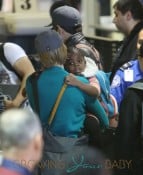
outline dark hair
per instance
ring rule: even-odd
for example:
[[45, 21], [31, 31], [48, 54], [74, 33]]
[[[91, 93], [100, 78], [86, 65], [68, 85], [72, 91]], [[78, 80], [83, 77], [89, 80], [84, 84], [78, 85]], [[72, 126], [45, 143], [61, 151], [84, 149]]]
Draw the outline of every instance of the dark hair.
[[50, 15], [51, 17], [53, 12], [56, 8], [66, 5], [76, 8], [78, 11], [79, 9], [78, 5], [79, 6], [81, 2], [81, 0], [59, 0], [57, 1], [56, 1], [51, 5], [50, 10]]
[[63, 0], [58, 0], [60, 1], [56, 1], [51, 5], [50, 10], [50, 15], [51, 17], [53, 12], [56, 8], [66, 5], [68, 5], [68, 3]]
[[69, 54], [80, 54], [83, 58], [85, 55], [85, 53], [81, 50], [83, 49], [78, 48], [75, 46], [71, 46], [67, 48], [68, 55]]
[[129, 11], [131, 12], [134, 19], [138, 19], [142, 20], [143, 18], [143, 6], [139, 0], [118, 0], [113, 6], [113, 8], [118, 8], [116, 9], [122, 12], [122, 14], [124, 14], [128, 11]]

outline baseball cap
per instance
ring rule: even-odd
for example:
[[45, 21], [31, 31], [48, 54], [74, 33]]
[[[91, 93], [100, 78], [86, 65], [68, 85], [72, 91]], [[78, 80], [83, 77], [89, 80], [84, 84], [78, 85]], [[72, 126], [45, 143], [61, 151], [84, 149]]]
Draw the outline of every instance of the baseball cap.
[[35, 39], [35, 47], [38, 53], [44, 53], [48, 51], [49, 53], [49, 51], [53, 51], [59, 48], [63, 43], [63, 41], [60, 35], [55, 31], [51, 29], [47, 29], [49, 30], [43, 32], [38, 35], [37, 36]]
[[59, 7], [54, 10], [51, 15], [52, 19], [52, 24], [53, 26], [58, 25], [62, 27], [63, 29], [69, 33], [74, 34], [75, 32], [76, 27], [81, 26], [82, 22], [81, 18], [80, 13], [77, 9], [70, 6], [65, 5], [60, 7]]

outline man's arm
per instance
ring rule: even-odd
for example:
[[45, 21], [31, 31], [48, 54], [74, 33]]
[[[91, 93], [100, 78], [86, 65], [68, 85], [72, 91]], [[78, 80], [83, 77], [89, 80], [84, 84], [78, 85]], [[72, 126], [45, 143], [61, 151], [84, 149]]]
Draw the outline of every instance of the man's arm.
[[123, 78], [123, 72], [121, 71], [117, 71], [117, 72], [113, 79], [112, 83], [110, 87], [110, 92], [115, 98], [117, 102], [118, 106], [119, 109], [120, 105], [120, 104], [123, 98], [125, 90], [126, 87], [125, 82]]

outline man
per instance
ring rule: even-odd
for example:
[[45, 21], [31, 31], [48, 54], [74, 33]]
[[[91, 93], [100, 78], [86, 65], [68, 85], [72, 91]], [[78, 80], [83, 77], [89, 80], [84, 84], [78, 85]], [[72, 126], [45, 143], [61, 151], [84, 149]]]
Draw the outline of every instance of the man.
[[80, 12], [76, 9], [72, 7], [65, 5], [55, 8], [52, 8], [54, 9], [50, 11], [52, 20], [52, 25], [55, 30], [61, 35], [67, 47], [72, 46], [74, 46], [79, 48], [83, 51], [86, 56], [92, 58], [95, 62], [100, 70], [101, 69], [103, 68], [101, 62], [100, 58], [99, 53], [86, 39], [82, 33], [82, 22]]
[[[124, 174], [129, 175], [141, 175], [143, 170], [143, 146], [142, 144], [143, 126], [143, 81], [143, 75], [140, 79], [127, 88], [125, 93], [124, 94], [123, 99], [120, 106], [119, 113], [119, 124], [117, 128], [117, 136], [115, 146], [114, 158], [117, 160], [126, 160], [131, 163], [129, 167], [125, 167], [122, 169], [116, 169], [116, 173], [114, 174], [121, 175], [119, 174], [124, 175]], [[143, 70], [143, 43], [141, 44], [139, 55], [139, 63], [142, 70]], [[135, 89], [135, 84], [139, 83], [137, 87]]]
[[143, 28], [139, 33], [139, 35], [137, 45], [138, 50], [139, 54], [139, 56], [137, 56], [137, 59], [131, 61], [126, 63], [122, 66], [117, 71], [113, 79], [110, 89], [111, 94], [116, 98], [118, 106], [118, 108], [120, 108], [120, 104], [124, 96], [125, 92], [127, 88], [128, 87], [138, 80], [141, 80], [139, 79], [143, 78], [143, 53], [142, 55], [143, 49], [143, 44], [142, 39], [143, 35]]
[[[131, 86], [132, 87], [128, 88], [124, 96], [119, 112], [119, 122], [116, 133], [117, 133], [116, 138], [115, 146], [114, 159], [118, 161], [121, 160], [126, 160], [127, 163], [128, 161], [128, 166], [124, 166], [123, 168], [115, 169], [115, 174], [118, 175], [141, 175], [143, 171], [143, 149], [141, 133], [143, 128], [142, 129], [143, 117], [143, 107], [142, 109], [143, 103], [143, 90], [140, 86], [139, 89], [135, 89]], [[143, 87], [143, 79], [137, 81], [142, 84], [141, 86]]]
[[143, 28], [143, 20], [142, 22], [143, 16], [143, 6], [139, 0], [119, 0], [113, 5], [115, 16], [113, 22], [119, 30], [120, 31], [125, 35], [125, 38], [121, 46], [118, 51], [114, 60], [113, 66], [111, 72], [112, 72], [110, 78], [111, 84], [116, 71], [125, 63], [126, 63], [131, 60], [136, 58], [137, 47], [136, 49], [138, 36], [139, 31]]
[[37, 163], [40, 161], [42, 153], [43, 146], [42, 135], [42, 130], [38, 117], [32, 112], [22, 109], [9, 109], [1, 114], [0, 119], [0, 137], [2, 152], [2, 161], [0, 165], [0, 174], [3, 175], [32, 175], [32, 171], [33, 171]]
[[25, 82], [28, 76], [34, 72], [35, 71], [31, 63], [24, 50], [18, 45], [14, 43], [6, 42], [2, 46], [1, 51], [3, 54], [1, 53], [1, 57], [3, 57], [4, 57], [3, 59], [1, 58], [0, 63], [0, 83], [3, 84], [20, 84], [20, 87], [15, 98], [11, 100], [5, 100], [5, 105], [6, 109], [14, 107], [18, 107], [22, 104], [25, 99], [25, 98], [22, 94], [23, 90], [25, 86]]

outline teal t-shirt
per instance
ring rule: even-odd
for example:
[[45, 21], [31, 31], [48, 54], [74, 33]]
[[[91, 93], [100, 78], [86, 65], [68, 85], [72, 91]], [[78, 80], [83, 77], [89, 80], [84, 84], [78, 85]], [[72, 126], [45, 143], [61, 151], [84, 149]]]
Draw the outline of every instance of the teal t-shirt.
[[[86, 111], [89, 110], [94, 114], [100, 113], [99, 117], [101, 121], [104, 126], [108, 126], [108, 119], [106, 119], [106, 116], [103, 116], [104, 112], [102, 114], [102, 111], [97, 109], [96, 104], [97, 106], [97, 100], [93, 97], [89, 96], [78, 88], [77, 88], [73, 86], [68, 86], [65, 91], [59, 105], [57, 110], [53, 121], [51, 126], [50, 127], [51, 132], [55, 135], [73, 137], [77, 137], [83, 128], [84, 122], [86, 115]], [[68, 75], [68, 72], [63, 69], [62, 67], [54, 66], [50, 68], [48, 68], [42, 72], [38, 80], [38, 92], [39, 100], [40, 112], [40, 116], [39, 116], [42, 123], [42, 124], [46, 124], [48, 121], [48, 117], [59, 93], [62, 86], [64, 82], [65, 77]], [[35, 110], [35, 106], [32, 88], [31, 83], [28, 78], [27, 80], [26, 89], [29, 100], [32, 108]], [[88, 80], [83, 77], [78, 76], [77, 78], [84, 83], [89, 83]]]

